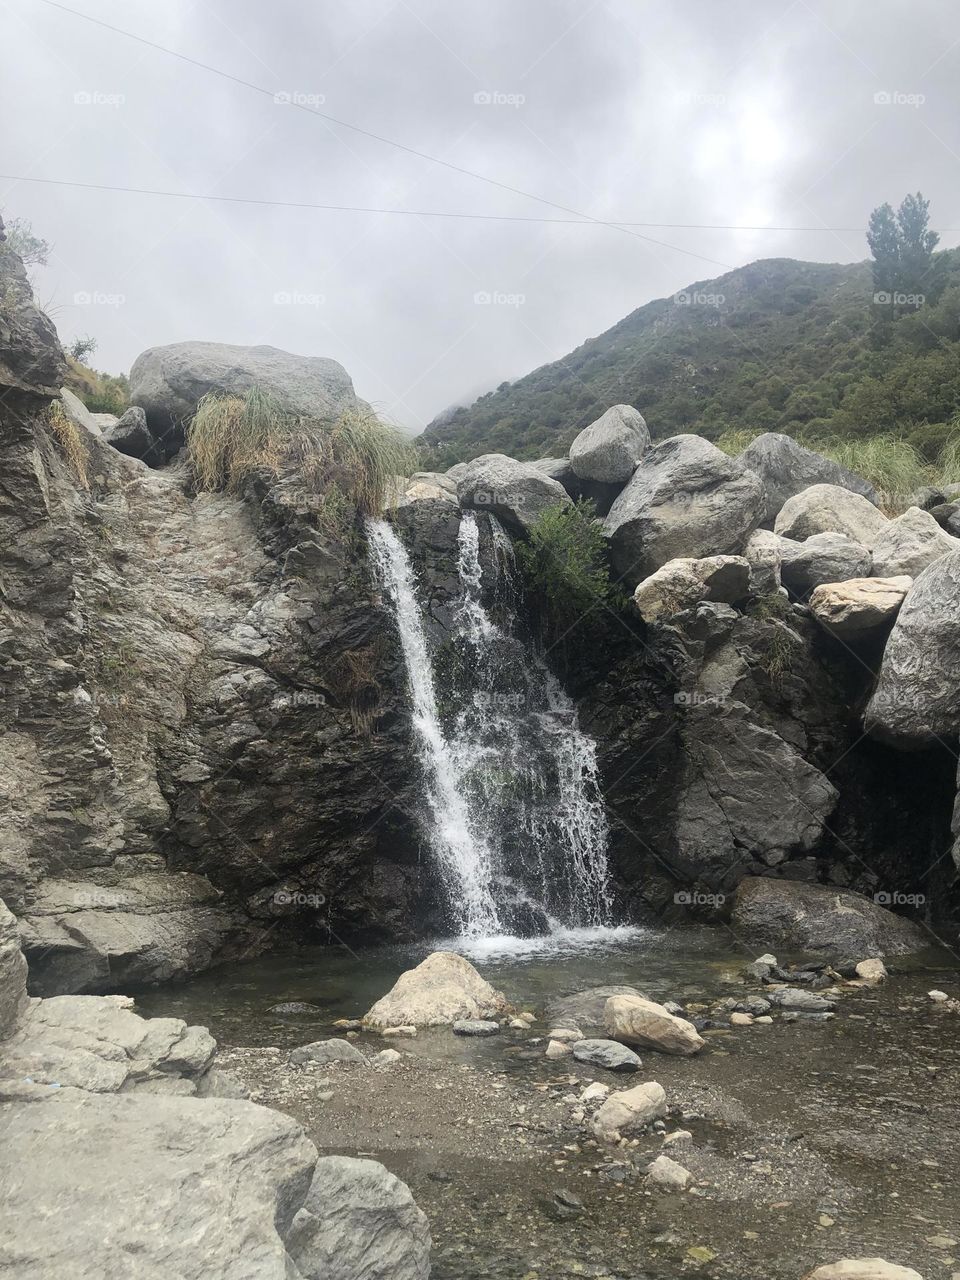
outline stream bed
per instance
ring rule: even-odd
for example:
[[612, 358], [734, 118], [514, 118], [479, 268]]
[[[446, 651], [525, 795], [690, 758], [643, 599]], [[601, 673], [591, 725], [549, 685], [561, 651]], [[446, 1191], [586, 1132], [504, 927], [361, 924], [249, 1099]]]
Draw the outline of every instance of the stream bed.
[[[654, 997], [694, 1004], [760, 991], [742, 978], [745, 952], [722, 931], [575, 931], [560, 939], [440, 943], [351, 951], [341, 946], [274, 953], [137, 996], [138, 1010], [147, 1015], [174, 1015], [208, 1026], [220, 1042], [220, 1059], [262, 1102], [297, 1116], [322, 1152], [373, 1156], [405, 1180], [431, 1222], [434, 1280], [543, 1280], [571, 1276], [672, 1279], [684, 1275], [751, 1280], [797, 1280], [814, 1266], [843, 1257], [876, 1256], [916, 1268], [926, 1280], [954, 1280], [960, 1259], [960, 1015], [929, 1001], [930, 988], [960, 993], [960, 977], [953, 956], [937, 952], [890, 962], [891, 979], [880, 989], [844, 989], [834, 1021], [706, 1030], [707, 1047], [693, 1059], [646, 1053], [637, 1076], [613, 1075], [566, 1058], [551, 1062], [543, 1056], [548, 1001], [598, 985], [632, 983]], [[528, 1032], [510, 1031], [482, 1040], [454, 1036], [447, 1027], [421, 1030], [414, 1039], [388, 1040], [364, 1030], [354, 1042], [368, 1055], [391, 1044], [403, 1057], [382, 1072], [341, 1065], [295, 1068], [286, 1061], [290, 1047], [335, 1034], [335, 1019], [360, 1016], [405, 970], [443, 945], [464, 951], [487, 979], [541, 1019]], [[618, 1090], [645, 1079], [660, 1081], [672, 1108], [666, 1127], [693, 1135], [670, 1151], [697, 1179], [686, 1193], [652, 1191], [643, 1179], [646, 1166], [662, 1150], [662, 1135], [649, 1131], [628, 1147], [599, 1146], [575, 1115], [579, 1092], [596, 1079]], [[289, 1000], [312, 1003], [317, 1014], [278, 1015], [270, 1007]], [[581, 1207], [558, 1207], [557, 1192]]]

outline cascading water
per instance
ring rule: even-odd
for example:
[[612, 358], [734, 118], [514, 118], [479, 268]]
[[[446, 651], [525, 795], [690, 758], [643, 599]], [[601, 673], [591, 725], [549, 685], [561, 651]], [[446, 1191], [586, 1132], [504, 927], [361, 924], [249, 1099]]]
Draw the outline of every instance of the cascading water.
[[595, 743], [579, 729], [575, 708], [543, 660], [519, 638], [512, 543], [494, 517], [485, 515], [496, 578], [491, 609], [485, 608], [480, 525], [473, 512], [462, 516], [458, 538], [460, 595], [455, 614], [455, 630], [440, 676], [431, 655], [411, 562], [396, 532], [382, 520], [371, 521], [368, 528], [372, 563], [394, 612], [403, 652], [421, 763], [427, 782], [427, 833], [457, 930], [473, 938], [499, 934], [539, 934], [609, 924], [612, 902], [606, 854], [607, 822], [598, 784]]

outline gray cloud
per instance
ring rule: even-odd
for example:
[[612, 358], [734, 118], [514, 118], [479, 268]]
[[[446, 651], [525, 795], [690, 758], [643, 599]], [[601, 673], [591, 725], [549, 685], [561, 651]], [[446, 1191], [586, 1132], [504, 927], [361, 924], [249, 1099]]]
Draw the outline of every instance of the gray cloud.
[[[960, 142], [956, 94], [960, 14], [951, 0], [919, 0], [906, 12], [901, 0], [641, 3], [636, 0], [459, 0], [351, 0], [350, 5], [171, 0], [162, 7], [128, 0], [74, 0], [83, 11], [377, 133], [597, 218], [689, 223], [748, 223], [861, 228], [874, 205], [920, 187], [930, 199], [944, 246], [960, 242]], [[37, 286], [65, 338], [88, 332], [98, 337], [97, 365], [119, 372], [146, 346], [192, 338], [273, 345], [341, 360], [362, 394], [391, 418], [417, 431], [440, 409], [557, 357], [648, 300], [763, 255], [850, 262], [867, 254], [863, 232], [768, 232], [650, 229], [631, 235], [600, 226], [443, 220], [221, 204], [3, 182], [0, 208], [29, 219], [56, 249]], [[11, 0], [0, 50], [0, 171], [88, 182], [300, 201], [564, 218], [565, 214], [354, 134], [32, 0]]]

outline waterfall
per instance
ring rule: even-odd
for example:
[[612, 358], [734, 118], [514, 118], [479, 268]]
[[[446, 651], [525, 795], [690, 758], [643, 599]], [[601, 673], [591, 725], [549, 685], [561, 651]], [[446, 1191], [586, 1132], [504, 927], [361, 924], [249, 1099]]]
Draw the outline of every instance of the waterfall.
[[579, 728], [575, 707], [545, 663], [521, 637], [512, 543], [493, 515], [484, 515], [489, 543], [490, 581], [485, 582], [479, 518], [469, 511], [461, 519], [458, 541], [459, 598], [454, 613], [454, 632], [442, 665], [430, 651], [411, 562], [396, 532], [382, 520], [371, 520], [368, 527], [372, 566], [394, 613], [405, 665], [420, 764], [426, 781], [425, 829], [457, 931], [472, 938], [507, 933], [551, 933], [610, 923], [612, 898], [606, 854], [607, 822], [598, 782], [595, 742]]

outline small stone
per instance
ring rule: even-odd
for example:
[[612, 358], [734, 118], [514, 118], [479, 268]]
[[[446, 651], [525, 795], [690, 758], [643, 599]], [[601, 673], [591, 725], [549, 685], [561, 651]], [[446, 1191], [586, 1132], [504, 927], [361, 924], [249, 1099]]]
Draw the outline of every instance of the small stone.
[[363, 1029], [363, 1022], [359, 1019], [353, 1019], [345, 1018], [337, 1020], [333, 1023], [334, 1027], [347, 1031], [359, 1031]]
[[817, 1012], [825, 1012], [831, 1010], [835, 1007], [835, 1001], [805, 990], [789, 986], [771, 991], [768, 997], [772, 1004], [784, 1009], [792, 1011]]
[[763, 1015], [755, 1018], [754, 1021], [755, 1025], [757, 1024], [772, 1025], [774, 1020], [770, 1015]]
[[935, 989], [928, 992], [929, 999], [935, 1003], [941, 1003], [945, 1002], [949, 999], [948, 994], [940, 990]]
[[370, 1064], [377, 1069], [382, 1069], [390, 1066], [401, 1059], [401, 1055], [397, 1050], [387, 1048], [374, 1055], [370, 1060]]
[[523, 1019], [518, 1017], [510, 1019], [507, 1025], [508, 1025], [509, 1029], [518, 1030], [528, 1030], [529, 1024]]
[[752, 1014], [744, 1012], [732, 1012], [730, 1015], [730, 1022], [732, 1026], [748, 1026], [753, 1024], [754, 1018]]
[[380, 1034], [384, 1037], [415, 1037], [417, 1034], [417, 1028], [412, 1025], [399, 1025], [380, 1029]]
[[680, 1129], [663, 1135], [663, 1147], [679, 1145], [686, 1145], [692, 1142], [693, 1136], [691, 1131]]
[[571, 1027], [561, 1027], [552, 1029], [548, 1033], [548, 1038], [566, 1043], [571, 1043], [575, 1041], [582, 1040], [583, 1036], [579, 1029]]
[[299, 1014], [311, 1014], [316, 1015], [321, 1012], [317, 1006], [305, 1002], [295, 1001], [283, 1002], [273, 1006], [268, 1009], [269, 1013], [285, 1016], [291, 1016]]
[[826, 1214], [820, 1214], [818, 1220], [820, 1225], [825, 1228], [832, 1227], [835, 1223], [835, 1219]]
[[569, 1054], [571, 1051], [570, 1045], [554, 1040], [550, 1040], [545, 1051], [545, 1056], [549, 1059], [553, 1060], [561, 1058]]
[[608, 1095], [610, 1091], [610, 1086], [600, 1082], [592, 1082], [580, 1093], [580, 1101], [585, 1103], [595, 1101], [603, 1101]]
[[323, 1102], [331, 1101], [335, 1096], [333, 1091], [328, 1090], [324, 1091], [320, 1091], [315, 1095], [318, 1101]]
[[499, 1024], [493, 1021], [483, 1020], [465, 1020], [456, 1020], [451, 1026], [455, 1035], [483, 1037], [498, 1034], [500, 1030]]
[[629, 1048], [613, 1040], [582, 1038], [572, 1044], [572, 1052], [575, 1060], [618, 1072], [631, 1072], [639, 1070], [643, 1064], [640, 1057]]
[[367, 1060], [357, 1048], [344, 1039], [332, 1038], [296, 1047], [288, 1054], [288, 1061], [293, 1065], [312, 1065], [337, 1063], [367, 1066]]
[[691, 1173], [678, 1163], [667, 1156], [661, 1155], [651, 1162], [647, 1170], [648, 1181], [652, 1184], [667, 1190], [686, 1190], [693, 1180]]
[[879, 985], [887, 980], [888, 972], [881, 958], [871, 958], [859, 962], [855, 967], [856, 974], [863, 982], [869, 985]]
[[692, 1246], [686, 1250], [686, 1255], [695, 1261], [705, 1263], [711, 1261], [717, 1257], [717, 1252], [706, 1246]]

